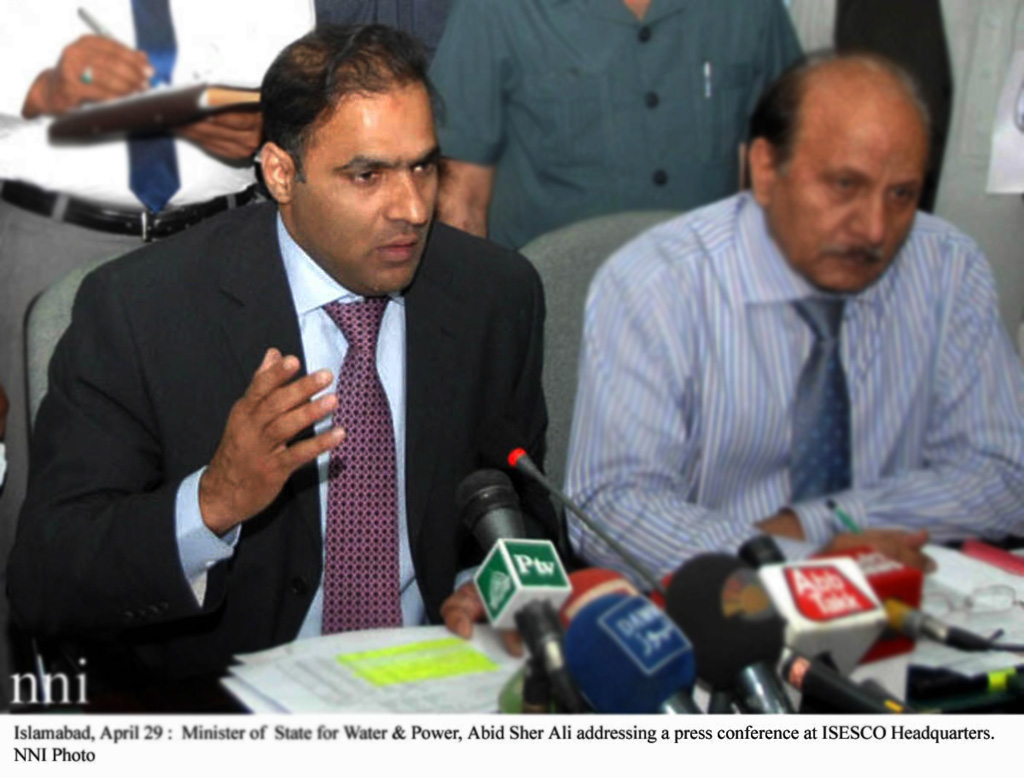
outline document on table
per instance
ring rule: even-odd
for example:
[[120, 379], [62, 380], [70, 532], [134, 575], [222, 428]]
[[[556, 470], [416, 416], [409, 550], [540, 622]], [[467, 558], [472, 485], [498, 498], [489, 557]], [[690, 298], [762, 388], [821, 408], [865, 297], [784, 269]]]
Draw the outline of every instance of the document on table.
[[472, 640], [464, 641], [440, 626], [388, 629], [343, 633], [298, 641], [264, 651], [235, 657], [242, 663], [230, 669], [231, 676], [222, 680], [225, 687], [255, 712], [323, 712], [460, 713], [497, 711], [499, 691], [524, 661], [508, 655], [494, 629], [476, 624]]
[[[938, 570], [925, 578], [924, 594], [942, 594], [955, 604], [962, 603], [975, 589], [1003, 583], [1016, 591], [1018, 598], [1024, 597], [1024, 579], [988, 564], [943, 547], [928, 546], [924, 551], [937, 562]], [[996, 651], [984, 652], [966, 652], [944, 646], [928, 640], [919, 640], [911, 658], [914, 665], [944, 668], [967, 675], [975, 675], [1024, 663], [1024, 654]], [[986, 637], [999, 629], [1005, 630], [999, 642], [1017, 644], [1024, 644], [1024, 608], [1015, 606], [1009, 610], [993, 614], [974, 614], [959, 610], [941, 617], [948, 624], [964, 628]]]

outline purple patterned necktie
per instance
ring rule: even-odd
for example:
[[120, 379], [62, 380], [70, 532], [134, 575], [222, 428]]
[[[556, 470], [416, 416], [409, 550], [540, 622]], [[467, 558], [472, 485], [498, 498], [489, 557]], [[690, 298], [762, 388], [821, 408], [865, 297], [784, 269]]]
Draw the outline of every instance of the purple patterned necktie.
[[381, 321], [389, 298], [381, 297], [348, 304], [328, 303], [323, 308], [345, 336], [348, 348], [341, 368], [337, 391], [339, 402], [331, 421], [347, 430], [345, 440], [330, 453], [326, 529], [326, 550], [323, 589], [323, 634], [402, 625], [399, 564], [395, 446], [390, 408], [376, 368], [376, 347]]

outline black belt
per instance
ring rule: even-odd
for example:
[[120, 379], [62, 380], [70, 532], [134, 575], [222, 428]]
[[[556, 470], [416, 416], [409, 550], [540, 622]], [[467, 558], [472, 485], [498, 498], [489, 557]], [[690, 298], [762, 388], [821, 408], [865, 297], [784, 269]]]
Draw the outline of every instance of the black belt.
[[19, 181], [2, 181], [0, 185], [0, 199], [36, 214], [90, 229], [111, 233], [139, 236], [144, 241], [167, 237], [199, 222], [221, 211], [244, 205], [254, 199], [257, 187], [253, 186], [239, 193], [215, 198], [205, 202], [155, 213], [145, 210], [124, 210], [100, 206], [90, 202], [50, 191]]

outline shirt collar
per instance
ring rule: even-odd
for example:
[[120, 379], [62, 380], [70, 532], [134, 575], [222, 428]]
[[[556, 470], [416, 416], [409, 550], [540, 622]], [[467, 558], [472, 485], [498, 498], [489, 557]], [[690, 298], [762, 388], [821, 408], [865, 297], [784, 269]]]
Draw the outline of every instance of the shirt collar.
[[793, 269], [783, 255], [769, 232], [764, 211], [748, 191], [743, 197], [737, 218], [737, 234], [742, 244], [738, 247], [741, 256], [749, 258], [742, 275], [744, 301], [748, 303], [783, 303], [816, 295], [816, 289]]
[[[309, 256], [307, 252], [295, 241], [286, 228], [279, 212], [277, 218], [277, 234], [284, 266], [296, 312], [300, 316], [320, 308], [327, 303], [335, 301], [345, 304], [360, 301], [363, 297], [350, 291], [333, 278]], [[405, 301], [399, 293], [390, 295], [392, 300], [401, 304]]]

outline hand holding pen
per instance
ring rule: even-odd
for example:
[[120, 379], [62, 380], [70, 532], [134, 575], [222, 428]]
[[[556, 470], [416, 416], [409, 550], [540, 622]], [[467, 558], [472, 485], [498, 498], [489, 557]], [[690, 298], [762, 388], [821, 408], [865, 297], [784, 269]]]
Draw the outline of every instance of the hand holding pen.
[[87, 102], [96, 102], [124, 96], [147, 89], [153, 70], [145, 53], [129, 47], [116, 40], [84, 10], [80, 8], [79, 15], [96, 34], [84, 35], [64, 48], [56, 65], [40, 73], [33, 82], [22, 108], [24, 118], [35, 118], [42, 115], [60, 115]]

